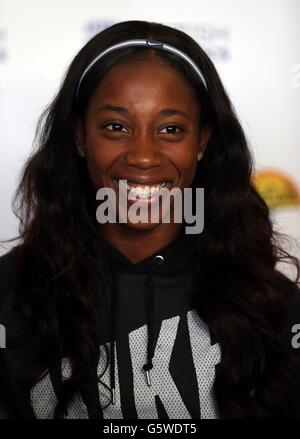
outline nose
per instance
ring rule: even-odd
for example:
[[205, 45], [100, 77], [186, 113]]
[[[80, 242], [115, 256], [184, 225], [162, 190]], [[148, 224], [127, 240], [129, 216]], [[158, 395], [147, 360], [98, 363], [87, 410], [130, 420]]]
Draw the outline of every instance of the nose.
[[161, 154], [159, 150], [159, 146], [155, 144], [155, 142], [148, 139], [142, 139], [140, 138], [135, 140], [135, 141], [126, 152], [124, 158], [126, 165], [135, 167], [139, 169], [145, 170], [154, 167], [160, 166], [162, 159]]

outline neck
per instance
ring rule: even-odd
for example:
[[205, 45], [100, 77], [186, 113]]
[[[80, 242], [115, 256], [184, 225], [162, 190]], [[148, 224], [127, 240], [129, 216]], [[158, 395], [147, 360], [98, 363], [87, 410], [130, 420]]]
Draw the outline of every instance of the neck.
[[182, 224], [178, 223], [175, 224], [169, 223], [160, 224], [149, 230], [139, 230], [128, 227], [127, 224], [117, 224], [108, 223], [101, 225], [100, 233], [102, 238], [111, 244], [127, 257], [132, 263], [136, 263], [146, 258], [167, 245], [177, 237], [181, 230]]

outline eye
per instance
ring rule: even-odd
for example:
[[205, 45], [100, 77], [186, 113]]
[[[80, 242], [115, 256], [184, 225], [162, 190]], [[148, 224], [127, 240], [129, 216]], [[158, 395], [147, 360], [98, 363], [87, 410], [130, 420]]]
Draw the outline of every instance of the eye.
[[169, 125], [167, 126], [163, 129], [167, 129], [169, 131], [165, 134], [178, 134], [178, 132], [177, 132], [172, 131], [174, 132], [171, 131], [170, 133], [169, 128], [170, 128], [174, 130], [174, 128], [179, 130], [179, 132], [183, 132], [184, 130], [184, 129], [176, 125]]
[[[104, 124], [104, 128], [107, 128], [109, 126], [119, 127], [119, 130], [118, 128], [117, 130], [111, 129], [113, 130], [109, 129], [109, 131], [114, 132], [122, 132], [122, 126], [124, 129], [124, 126], [120, 123], [115, 122], [117, 123], [112, 123], [105, 125]], [[120, 128], [121, 127], [121, 130]]]

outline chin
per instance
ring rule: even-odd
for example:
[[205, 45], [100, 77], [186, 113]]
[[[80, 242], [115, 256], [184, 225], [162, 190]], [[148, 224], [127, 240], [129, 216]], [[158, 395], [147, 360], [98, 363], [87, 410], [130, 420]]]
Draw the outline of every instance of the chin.
[[[152, 223], [150, 217], [147, 222], [143, 222], [141, 221], [137, 222], [133, 222], [129, 220], [128, 215], [128, 211], [126, 214], [118, 212], [117, 213], [117, 222], [126, 226], [131, 229], [142, 230], [150, 230], [154, 228], [161, 223], [162, 223], [161, 215], [159, 216], [158, 221], [153, 222]], [[119, 221], [121, 220], [125, 222], [123, 222]]]
[[[156, 214], [154, 214], [154, 220], [155, 221], [151, 222], [151, 209], [149, 210], [148, 217], [146, 216], [143, 217], [144, 219], [147, 218], [147, 222], [140, 221], [136, 222], [130, 221], [129, 216], [129, 211], [124, 209], [117, 209], [117, 222], [121, 224], [126, 224], [130, 229], [143, 230], [150, 230], [154, 228], [158, 225], [164, 223], [169, 223], [173, 220], [168, 221], [164, 220], [166, 217], [166, 213], [164, 209], [163, 212], [160, 206], [159, 214], [156, 210]], [[171, 212], [171, 219], [172, 217], [172, 210]], [[141, 214], [137, 215], [138, 216]]]

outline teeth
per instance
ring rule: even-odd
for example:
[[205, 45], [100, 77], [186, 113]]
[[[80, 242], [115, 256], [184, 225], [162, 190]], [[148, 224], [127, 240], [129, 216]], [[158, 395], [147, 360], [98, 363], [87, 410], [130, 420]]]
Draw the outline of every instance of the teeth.
[[152, 186], [131, 186], [130, 184], [126, 184], [123, 180], [119, 180], [118, 182], [120, 186], [121, 186], [125, 188], [129, 191], [131, 195], [135, 196], [139, 196], [141, 198], [146, 198], [155, 193], [159, 192], [162, 188], [166, 186], [167, 182], [164, 182], [158, 185]]

